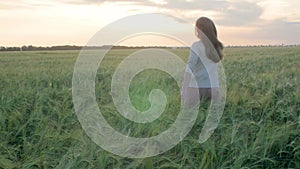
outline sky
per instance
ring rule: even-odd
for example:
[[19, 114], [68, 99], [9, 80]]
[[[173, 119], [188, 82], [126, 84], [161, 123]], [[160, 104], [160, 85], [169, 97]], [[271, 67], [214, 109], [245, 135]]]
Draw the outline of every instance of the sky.
[[[107, 25], [125, 17], [138, 14], [153, 13], [158, 13], [170, 15], [184, 20], [193, 25], [199, 17], [204, 16], [211, 18], [217, 26], [219, 39], [226, 45], [261, 45], [300, 44], [300, 0], [130, 0], [112, 0], [108, 1], [102, 0], [13, 0], [0, 0], [0, 46], [21, 46], [26, 45], [43, 46], [66, 45], [85, 45], [93, 35]], [[121, 45], [164, 45], [171, 46], [177, 44], [168, 38], [154, 35], [144, 35], [146, 36], [136, 37], [123, 41]], [[185, 32], [185, 34], [194, 35], [194, 32]]]

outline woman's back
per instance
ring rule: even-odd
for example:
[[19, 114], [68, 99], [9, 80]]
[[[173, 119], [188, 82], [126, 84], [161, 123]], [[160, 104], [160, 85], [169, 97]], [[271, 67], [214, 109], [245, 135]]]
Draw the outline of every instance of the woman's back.
[[187, 67], [187, 72], [193, 72], [194, 76], [196, 80], [197, 84], [193, 83], [194, 79], [193, 78], [190, 80], [189, 87], [200, 88], [210, 88], [219, 87], [218, 74], [218, 63], [216, 63], [208, 58], [206, 54], [206, 50], [204, 45], [202, 41], [197, 41], [196, 43], [195, 41], [191, 47], [190, 54]]

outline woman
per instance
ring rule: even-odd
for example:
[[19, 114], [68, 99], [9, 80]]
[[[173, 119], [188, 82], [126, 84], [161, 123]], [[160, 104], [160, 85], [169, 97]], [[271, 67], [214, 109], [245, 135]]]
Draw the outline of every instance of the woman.
[[211, 19], [204, 17], [202, 17], [197, 20], [196, 25], [196, 36], [201, 40], [194, 42], [191, 48], [188, 62], [186, 70], [184, 77], [184, 81], [182, 91], [182, 98], [186, 101], [191, 105], [197, 104], [198, 100], [206, 100], [217, 99], [219, 95], [218, 65], [218, 64], [223, 58], [223, 47], [222, 43], [218, 40], [217, 35], [217, 31], [215, 25]]

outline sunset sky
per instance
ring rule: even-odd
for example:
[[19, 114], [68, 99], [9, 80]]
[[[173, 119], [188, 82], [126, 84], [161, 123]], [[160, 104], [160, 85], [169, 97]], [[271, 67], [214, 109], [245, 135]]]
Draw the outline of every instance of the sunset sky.
[[[149, 13], [160, 13], [169, 15], [180, 18], [187, 21], [192, 24], [201, 16], [206, 16], [211, 18], [217, 26], [220, 40], [226, 45], [246, 45], [269, 44], [275, 45], [282, 44], [300, 44], [300, 0], [210, 0], [134, 0], [130, 1], [122, 0], [112, 0], [108, 1], [100, 0], [13, 0], [0, 0], [0, 46], [13, 46], [32, 45], [36, 46], [69, 45], [85, 45], [90, 38], [98, 31], [106, 25], [124, 17], [136, 14]], [[157, 41], [157, 45], [169, 45], [173, 43], [162, 37], [158, 44], [157, 37], [148, 36], [144, 42], [148, 42], [153, 46]], [[142, 42], [137, 38], [128, 41], [123, 45], [135, 45]], [[194, 34], [194, 32], [185, 32], [188, 34]]]

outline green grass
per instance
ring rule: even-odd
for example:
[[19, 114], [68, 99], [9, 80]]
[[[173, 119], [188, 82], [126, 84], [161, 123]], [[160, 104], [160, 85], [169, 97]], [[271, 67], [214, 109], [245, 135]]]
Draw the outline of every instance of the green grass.
[[[0, 167], [5, 169], [14, 168], [123, 168], [159, 168], [163, 169], [180, 168], [226, 168], [230, 169], [251, 168], [300, 168], [300, 91], [299, 87], [300, 71], [300, 47], [269, 47], [267, 48], [225, 48], [225, 58], [223, 62], [227, 80], [227, 100], [224, 113], [220, 123], [212, 137], [203, 144], [198, 144], [198, 138], [205, 116], [199, 116], [192, 130], [184, 140], [172, 149], [160, 155], [145, 159], [132, 159], [120, 157], [105, 151], [92, 142], [82, 129], [77, 119], [72, 102], [72, 77], [74, 64], [80, 51], [12, 52], [0, 52]], [[135, 50], [113, 50], [103, 60], [97, 73], [96, 84], [96, 97], [105, 118], [119, 132], [133, 136], [151, 136], [156, 135], [165, 130], [173, 123], [179, 110], [179, 89], [174, 80], [168, 74], [155, 70], [148, 70], [140, 73], [133, 80], [130, 86], [130, 96], [134, 106], [141, 111], [149, 108], [148, 96], [152, 88], [161, 88], [169, 100], [164, 114], [157, 120], [149, 124], [139, 124], [131, 122], [118, 114], [109, 94], [111, 78], [115, 69], [122, 60]], [[172, 50], [186, 62], [188, 55], [188, 50]], [[200, 109], [204, 112], [205, 106]]]

